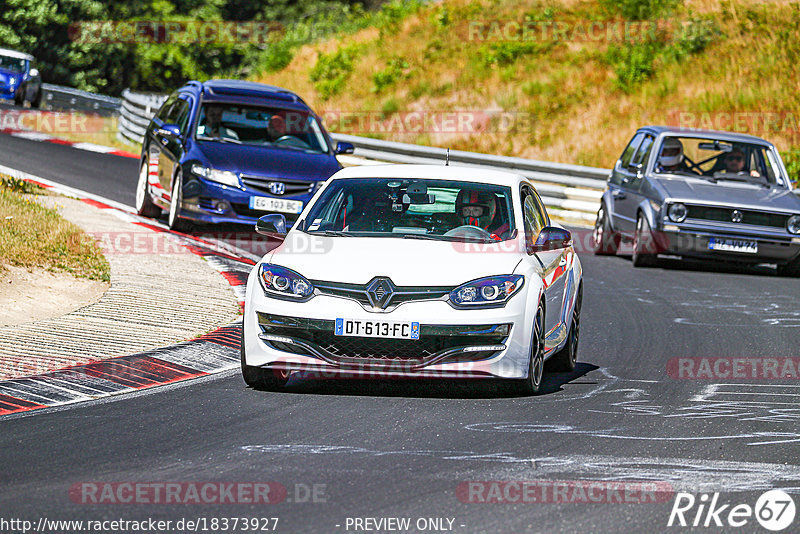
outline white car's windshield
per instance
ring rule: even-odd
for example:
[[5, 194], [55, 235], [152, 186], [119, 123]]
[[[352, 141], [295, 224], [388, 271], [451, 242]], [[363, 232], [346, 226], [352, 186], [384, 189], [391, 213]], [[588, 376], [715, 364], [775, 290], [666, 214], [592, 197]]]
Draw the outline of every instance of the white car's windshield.
[[712, 182], [729, 181], [749, 182], [768, 186], [782, 181], [776, 162], [769, 148], [763, 145], [747, 143], [736, 143], [718, 140], [687, 137], [668, 137], [662, 144], [656, 162], [655, 173], [685, 175], [705, 178]]
[[329, 148], [321, 127], [314, 116], [308, 112], [285, 109], [260, 107], [221, 103], [207, 103], [201, 108], [196, 134], [197, 140], [215, 140], [240, 144], [268, 146], [286, 149], [317, 153], [327, 153]]
[[305, 232], [345, 236], [349, 235], [447, 240], [501, 241], [511, 238], [514, 230], [511, 190], [507, 187], [469, 182], [459, 182], [429, 179], [374, 179], [336, 179], [325, 191], [309, 212], [303, 227]]

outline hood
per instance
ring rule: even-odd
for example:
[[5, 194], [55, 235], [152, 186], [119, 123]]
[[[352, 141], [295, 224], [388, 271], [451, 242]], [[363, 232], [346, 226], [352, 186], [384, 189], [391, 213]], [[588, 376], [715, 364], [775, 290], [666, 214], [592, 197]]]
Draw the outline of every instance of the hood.
[[691, 203], [698, 203], [720, 205], [770, 211], [793, 211], [800, 212], [800, 199], [792, 191], [778, 187], [767, 188], [763, 186], [738, 182], [722, 181], [714, 183], [702, 179], [684, 178], [659, 178], [655, 181], [664, 189], [669, 199]]
[[341, 166], [332, 154], [311, 154], [295, 150], [256, 146], [242, 145], [212, 141], [196, 141], [197, 146], [212, 167], [222, 170], [287, 179], [326, 179], [339, 170]]
[[17, 83], [23, 79], [23, 73], [18, 72], [0, 68], [0, 81], [9, 86], [9, 81], [11, 77], [15, 78]]
[[365, 284], [377, 276], [388, 276], [397, 286], [456, 286], [474, 279], [488, 276], [513, 273], [519, 262], [518, 243], [513, 240], [495, 244], [468, 243], [395, 238], [341, 237], [312, 236], [298, 231], [293, 231], [288, 234], [285, 242], [265, 257], [266, 261], [292, 269], [309, 279], [344, 283]]

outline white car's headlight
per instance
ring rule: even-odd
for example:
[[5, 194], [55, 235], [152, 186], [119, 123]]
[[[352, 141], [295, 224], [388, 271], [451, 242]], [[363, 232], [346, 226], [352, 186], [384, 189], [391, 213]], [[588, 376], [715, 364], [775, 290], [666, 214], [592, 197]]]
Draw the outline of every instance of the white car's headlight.
[[258, 275], [259, 281], [265, 293], [269, 296], [291, 300], [303, 301], [309, 299], [313, 294], [313, 285], [304, 277], [298, 273], [290, 269], [276, 265], [265, 263], [260, 265]]
[[683, 222], [686, 218], [688, 214], [688, 211], [685, 205], [681, 203], [676, 203], [669, 206], [668, 211], [668, 215], [670, 220], [674, 222], [679, 223]]
[[191, 167], [191, 172], [206, 179], [227, 185], [230, 185], [234, 187], [240, 187], [240, 183], [238, 175], [230, 171], [224, 171], [202, 166], [197, 164], [196, 164]]
[[800, 215], [794, 215], [789, 217], [787, 221], [787, 230], [792, 234], [800, 234]]
[[452, 305], [459, 308], [494, 307], [502, 306], [524, 285], [524, 277], [520, 275], [499, 275], [471, 281], [456, 288], [449, 295], [449, 299]]

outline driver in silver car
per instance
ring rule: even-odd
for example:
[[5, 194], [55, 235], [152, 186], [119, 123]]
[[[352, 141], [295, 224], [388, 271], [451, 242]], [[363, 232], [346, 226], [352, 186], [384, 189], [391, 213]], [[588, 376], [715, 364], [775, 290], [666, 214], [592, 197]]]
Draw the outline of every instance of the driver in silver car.
[[494, 194], [475, 190], [462, 189], [459, 193], [456, 200], [456, 213], [463, 225], [476, 226], [481, 228], [490, 233], [493, 239], [500, 240], [507, 238], [509, 227], [508, 221], [494, 219], [504, 219], [498, 216], [497, 202]]
[[[734, 148], [723, 157], [723, 161], [726, 173], [735, 174], [748, 174], [746, 167], [746, 159], [743, 151], [739, 148]], [[754, 169], [749, 171], [749, 175], [755, 177], [760, 177], [760, 173]]]
[[673, 138], [666, 138], [663, 143], [656, 168], [656, 172], [663, 173], [686, 172], [693, 172], [686, 163], [683, 151], [683, 146], [680, 140]]

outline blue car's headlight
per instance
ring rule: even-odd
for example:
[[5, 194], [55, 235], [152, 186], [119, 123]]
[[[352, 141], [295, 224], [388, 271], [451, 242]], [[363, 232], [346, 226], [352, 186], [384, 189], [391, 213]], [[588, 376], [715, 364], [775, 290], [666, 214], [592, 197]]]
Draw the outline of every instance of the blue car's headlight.
[[192, 173], [215, 182], [239, 188], [240, 186], [239, 176], [233, 172], [220, 170], [195, 164], [191, 168]]
[[450, 293], [449, 298], [453, 306], [461, 308], [490, 307], [497, 307], [502, 306], [524, 285], [524, 277], [520, 275], [500, 275], [471, 281], [456, 288]]
[[270, 296], [292, 300], [296, 300], [300, 301], [309, 299], [313, 293], [313, 286], [305, 277], [287, 268], [271, 264], [260, 264], [258, 275], [259, 281], [265, 293]]

